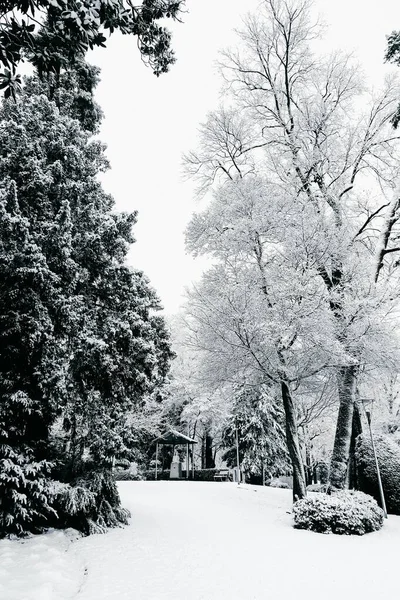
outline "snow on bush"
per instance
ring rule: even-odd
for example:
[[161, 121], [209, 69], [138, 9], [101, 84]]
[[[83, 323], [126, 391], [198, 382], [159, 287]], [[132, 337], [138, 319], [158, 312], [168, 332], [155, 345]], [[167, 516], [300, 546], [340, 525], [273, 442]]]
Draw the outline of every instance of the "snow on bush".
[[85, 534], [100, 533], [105, 533], [109, 527], [117, 527], [128, 523], [129, 511], [121, 507], [117, 487], [110, 474], [99, 472], [88, 474], [86, 478], [79, 479], [75, 485], [57, 482], [53, 482], [53, 501], [52, 505], [58, 516], [56, 527], [73, 528]]
[[317, 483], [315, 484], [311, 484], [307, 486], [307, 492], [314, 492], [325, 493], [327, 492], [328, 484], [326, 483]]
[[41, 533], [48, 523], [49, 519], [54, 518], [54, 511], [49, 504], [49, 484], [46, 476], [51, 467], [49, 461], [34, 461], [33, 452], [25, 446], [24, 452], [20, 452], [7, 445], [3, 444], [0, 449], [0, 539], [11, 535], [24, 536], [30, 533]]
[[[380, 469], [386, 504], [388, 512], [394, 514], [400, 514], [400, 447], [391, 436], [383, 435], [375, 436], [375, 442], [377, 457]], [[357, 438], [356, 451], [357, 481], [359, 489], [372, 496], [378, 501], [380, 501], [380, 497], [375, 462], [371, 442], [369, 438], [361, 435]]]
[[381, 529], [383, 522], [383, 512], [373, 498], [361, 492], [347, 491], [341, 491], [331, 495], [321, 494], [314, 497], [301, 499], [295, 503], [293, 507], [295, 528], [309, 530], [321, 533], [330, 533], [350, 535], [360, 535]]
[[283, 481], [278, 478], [274, 478], [268, 483], [269, 487], [279, 488], [286, 489], [290, 489], [290, 485], [286, 482]]
[[[122, 466], [114, 470], [114, 477], [115, 481], [138, 481], [144, 478], [143, 477], [142, 473], [139, 469], [137, 463], [129, 463], [126, 469]], [[154, 478], [154, 471], [153, 476]]]
[[49, 498], [49, 474], [53, 465], [49, 460], [38, 460], [35, 455], [34, 448], [29, 446], [28, 441], [35, 445], [34, 440], [26, 440], [26, 430], [38, 423], [42, 417], [42, 412], [37, 402], [33, 401], [25, 392], [19, 391], [13, 394], [3, 394], [0, 404], [0, 538], [13, 535], [24, 536], [30, 533], [40, 533], [47, 526], [49, 519], [54, 518], [54, 511], [50, 505]]

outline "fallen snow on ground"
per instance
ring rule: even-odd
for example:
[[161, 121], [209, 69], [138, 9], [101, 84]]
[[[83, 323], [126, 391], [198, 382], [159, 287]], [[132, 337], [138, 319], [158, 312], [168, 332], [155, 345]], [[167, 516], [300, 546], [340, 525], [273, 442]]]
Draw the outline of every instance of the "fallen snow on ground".
[[298, 600], [347, 598], [370, 600], [381, 597], [391, 600], [399, 598], [398, 551], [400, 544], [400, 517], [391, 516], [381, 531], [360, 537], [325, 535], [296, 530], [292, 528], [291, 491], [227, 483], [162, 481], [158, 482], [123, 482], [119, 484], [123, 503], [132, 513], [131, 526], [71, 542], [71, 535], [54, 532], [22, 542], [0, 541], [0, 586], [0, 600], [286, 600], [294, 597]]
[[0, 540], [0, 600], [64, 600], [75, 599], [83, 582], [84, 570], [82, 563], [74, 554], [73, 549], [77, 540], [82, 538], [74, 529], [64, 531], [54, 531], [41, 535], [37, 535], [28, 539], [16, 541]]

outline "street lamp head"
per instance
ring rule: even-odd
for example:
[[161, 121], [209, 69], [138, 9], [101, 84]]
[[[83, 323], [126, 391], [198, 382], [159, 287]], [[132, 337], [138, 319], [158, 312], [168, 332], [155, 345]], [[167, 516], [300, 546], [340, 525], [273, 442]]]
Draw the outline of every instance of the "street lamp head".
[[370, 425], [371, 421], [371, 414], [374, 401], [374, 398], [360, 398], [361, 401], [365, 412], [368, 424]]
[[360, 399], [364, 406], [367, 405], [372, 405], [374, 403], [375, 399], [376, 398], [360, 398]]

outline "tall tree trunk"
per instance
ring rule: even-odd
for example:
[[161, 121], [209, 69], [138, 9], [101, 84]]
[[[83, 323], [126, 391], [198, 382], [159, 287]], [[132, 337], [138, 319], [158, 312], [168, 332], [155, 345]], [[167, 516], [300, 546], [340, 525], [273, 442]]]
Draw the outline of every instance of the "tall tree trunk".
[[206, 450], [205, 452], [206, 446], [206, 433], [203, 432], [203, 434], [201, 440], [201, 469], [205, 469], [206, 467]]
[[357, 478], [357, 473], [355, 455], [356, 438], [362, 433], [362, 425], [360, 413], [359, 408], [357, 402], [355, 402], [354, 407], [352, 423], [352, 428], [350, 446], [349, 460], [348, 479], [348, 485], [349, 489], [358, 489]]
[[306, 489], [304, 468], [300, 448], [298, 434], [296, 413], [289, 386], [286, 381], [281, 381], [281, 391], [285, 414], [287, 444], [293, 470], [293, 501], [306, 497]]
[[305, 444], [306, 462], [306, 484], [309, 485], [313, 483], [313, 471], [311, 453], [310, 445], [307, 441]]
[[207, 431], [205, 438], [205, 467], [206, 469], [211, 468], [215, 468], [215, 462], [213, 456], [213, 450], [212, 446], [213, 440], [210, 434]]
[[335, 489], [344, 489], [346, 484], [346, 479], [349, 460], [350, 449], [356, 385], [356, 375], [357, 367], [353, 366], [346, 366], [339, 369], [337, 374], [339, 403], [339, 409], [333, 450], [330, 469], [330, 488]]
[[312, 453], [312, 444], [310, 440], [309, 430], [308, 425], [303, 425], [301, 438], [303, 443], [300, 448], [304, 450], [305, 460], [304, 469], [305, 467], [305, 473], [306, 485], [310, 485], [313, 484], [314, 477], [314, 473]]

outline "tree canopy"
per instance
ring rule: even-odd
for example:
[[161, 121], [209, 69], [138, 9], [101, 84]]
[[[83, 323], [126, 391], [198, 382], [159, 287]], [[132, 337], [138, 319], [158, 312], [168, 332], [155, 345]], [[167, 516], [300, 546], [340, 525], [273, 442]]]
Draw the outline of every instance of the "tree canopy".
[[225, 89], [221, 106], [209, 114], [200, 131], [200, 146], [186, 156], [187, 172], [198, 182], [200, 194], [212, 187], [213, 196], [206, 209], [192, 219], [187, 235], [189, 250], [212, 256], [214, 264], [191, 295], [189, 309], [195, 320], [199, 348], [208, 348], [210, 364], [235, 356], [235, 369], [250, 365], [282, 387], [282, 400], [285, 405], [287, 440], [300, 495], [305, 493], [297, 428], [299, 382], [329, 368], [335, 372], [339, 410], [331, 469], [331, 485], [344, 487], [349, 457], [353, 413], [357, 389], [363, 369], [390, 363], [399, 345], [389, 318], [398, 305], [398, 226], [400, 199], [398, 180], [398, 138], [391, 125], [400, 94], [396, 81], [388, 78], [380, 90], [366, 92], [356, 64], [340, 51], [327, 56], [315, 56], [312, 43], [319, 31], [308, 2], [263, 0], [258, 13], [246, 16], [237, 45], [221, 53], [220, 67]]
[[175, 59], [171, 46], [171, 33], [158, 21], [165, 18], [178, 19], [185, 0], [144, 0], [140, 5], [136, 5], [130, 0], [6, 0], [2, 5], [0, 20], [0, 64], [4, 69], [0, 76], [0, 89], [5, 89], [6, 96], [14, 96], [22, 81], [16, 70], [21, 61], [28, 60], [37, 68], [39, 74], [52, 72], [59, 73], [62, 68], [73, 63], [77, 57], [81, 58], [90, 49], [100, 46], [105, 47], [107, 39], [105, 35], [118, 31], [123, 34], [136, 36], [139, 50], [144, 61], [150, 65], [156, 75], [166, 72]]

